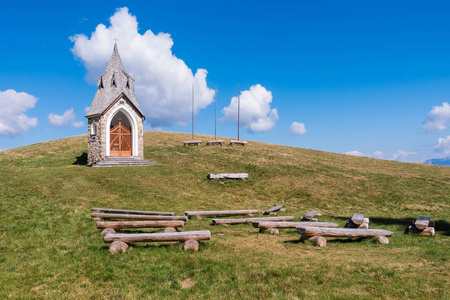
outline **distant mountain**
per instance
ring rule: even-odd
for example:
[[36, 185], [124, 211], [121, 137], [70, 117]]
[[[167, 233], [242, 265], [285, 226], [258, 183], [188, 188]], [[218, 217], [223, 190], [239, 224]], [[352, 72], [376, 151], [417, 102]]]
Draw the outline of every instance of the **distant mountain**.
[[436, 165], [443, 166], [450, 166], [450, 156], [448, 157], [447, 157], [439, 159], [431, 159], [424, 161], [424, 164]]

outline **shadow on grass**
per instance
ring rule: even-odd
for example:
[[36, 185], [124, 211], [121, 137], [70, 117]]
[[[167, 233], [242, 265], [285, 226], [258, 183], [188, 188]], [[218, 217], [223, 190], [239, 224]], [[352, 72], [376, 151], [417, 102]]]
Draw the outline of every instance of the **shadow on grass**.
[[80, 156], [76, 157], [76, 161], [71, 165], [82, 165], [86, 166], [87, 164], [87, 153], [85, 152], [83, 152]]

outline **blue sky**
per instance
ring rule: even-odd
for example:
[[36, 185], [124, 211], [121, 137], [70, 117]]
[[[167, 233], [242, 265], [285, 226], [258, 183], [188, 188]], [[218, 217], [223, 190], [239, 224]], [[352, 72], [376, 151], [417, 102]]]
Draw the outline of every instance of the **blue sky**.
[[[104, 71], [115, 41], [108, 37], [104, 52], [92, 54], [101, 45], [91, 39], [99, 24], [104, 24], [110, 36], [118, 27], [110, 24], [110, 17], [117, 16], [117, 22], [127, 22], [136, 17], [139, 28], [135, 37], [143, 45], [130, 47], [132, 34], [117, 33], [119, 50], [127, 70], [142, 87], [137, 97], [147, 116], [146, 127], [172, 131], [191, 132], [190, 113], [181, 108], [190, 107], [191, 95], [186, 90], [198, 69], [205, 69], [207, 74], [203, 81], [198, 78], [200, 96], [195, 123], [195, 133], [214, 134], [214, 105], [210, 95], [216, 83], [218, 88], [218, 135], [235, 138], [237, 134], [235, 119], [225, 111], [234, 111], [232, 97], [236, 97], [239, 83], [243, 92], [241, 102], [247, 101], [247, 120], [241, 130], [241, 138], [245, 139], [334, 152], [413, 162], [450, 155], [450, 108], [444, 104], [450, 100], [450, 23], [448, 19], [450, 3], [445, 1], [310, 1], [79, 1], [71, 3], [51, 1], [12, 1], [0, 11], [2, 46], [0, 52], [0, 101], [0, 149], [7, 149], [33, 143], [87, 133], [85, 109], [91, 103], [96, 91], [95, 79]], [[178, 82], [168, 82], [175, 74], [152, 64], [155, 59], [143, 59], [154, 44], [144, 44], [144, 35], [149, 29], [161, 43], [173, 42], [173, 46], [161, 52], [187, 76]], [[160, 92], [153, 96], [144, 92], [146, 86], [154, 86]], [[167, 101], [180, 108], [176, 113], [163, 107]], [[294, 122], [303, 125], [306, 130], [289, 130]], [[171, 98], [162, 92], [171, 87], [176, 91]], [[84, 35], [88, 41], [84, 46], [76, 36]], [[71, 51], [79, 41], [79, 51]], [[19, 129], [21, 120], [27, 125]], [[168, 33], [169, 37], [157, 33]]]

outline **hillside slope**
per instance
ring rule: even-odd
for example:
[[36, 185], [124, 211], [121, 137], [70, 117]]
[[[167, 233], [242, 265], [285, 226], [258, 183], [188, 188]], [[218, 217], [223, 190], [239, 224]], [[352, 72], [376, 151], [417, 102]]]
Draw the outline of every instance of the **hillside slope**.
[[[1, 297], [35, 297], [101, 298], [177, 297], [204, 298], [264, 298], [343, 297], [416, 298], [449, 295], [446, 288], [450, 282], [448, 246], [450, 241], [450, 168], [370, 159], [284, 146], [252, 142], [246, 147], [182, 147], [182, 141], [190, 138], [188, 134], [161, 132], [145, 132], [145, 158], [160, 163], [153, 167], [93, 168], [73, 164], [83, 162], [87, 136], [80, 136], [37, 144], [0, 152], [1, 249], [0, 253], [2, 285]], [[281, 232], [279, 236], [260, 234], [249, 225], [223, 227], [211, 226], [208, 219], [188, 221], [184, 230], [211, 229], [212, 240], [201, 244], [201, 250], [196, 253], [184, 253], [178, 244], [136, 245], [125, 255], [111, 256], [89, 216], [91, 207], [106, 207], [171, 211], [181, 216], [185, 210], [264, 209], [281, 204], [287, 208], [286, 215], [300, 216], [315, 208], [324, 215], [319, 220], [336, 222], [343, 226], [352, 213], [364, 213], [371, 221], [370, 227], [395, 231], [390, 245], [379, 245], [370, 240], [352, 242], [331, 239], [326, 249], [285, 241], [299, 241], [295, 230]], [[432, 238], [404, 234], [405, 227], [419, 215], [431, 216], [437, 223], [437, 235]], [[220, 172], [249, 172], [249, 181], [208, 181], [205, 175]], [[203, 141], [212, 137], [195, 136]]]

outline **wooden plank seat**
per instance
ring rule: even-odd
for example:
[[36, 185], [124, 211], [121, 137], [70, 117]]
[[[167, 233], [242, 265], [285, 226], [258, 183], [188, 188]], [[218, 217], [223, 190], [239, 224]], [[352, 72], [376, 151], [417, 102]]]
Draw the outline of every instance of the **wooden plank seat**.
[[279, 205], [274, 207], [273, 207], [263, 212], [263, 215], [275, 214], [276, 216], [276, 212], [281, 210], [285, 211], [283, 209], [283, 205]]
[[192, 140], [190, 141], [184, 141], [184, 146], [189, 146], [193, 145], [194, 146], [201, 146], [202, 141], [200, 140]]
[[174, 212], [169, 212], [149, 211], [129, 210], [118, 209], [100, 208], [91, 208], [91, 210], [96, 212], [111, 213], [131, 214], [150, 215], [162, 215], [173, 216], [174, 214]]
[[122, 214], [117, 214], [97, 213], [91, 213], [91, 217], [95, 219], [119, 219], [140, 220], [179, 220], [186, 221], [189, 219], [185, 216], [172, 216], [150, 215], [144, 215]]
[[248, 173], [216, 173], [214, 174], [208, 174], [208, 179], [248, 179]]
[[229, 219], [212, 219], [212, 224], [214, 225], [223, 224], [221, 225], [241, 224], [250, 223], [254, 221], [271, 221], [275, 222], [280, 221], [289, 221], [294, 220], [294, 216], [281, 216], [277, 217], [271, 217], [249, 218]]
[[424, 217], [420, 216], [412, 223], [414, 224], [408, 227], [408, 231], [412, 233], [417, 233], [422, 235], [426, 235], [433, 236], [435, 235], [435, 223], [433, 220], [432, 222], [430, 217]]
[[252, 224], [255, 228], [259, 228], [261, 232], [266, 231], [270, 233], [271, 234], [279, 234], [278, 228], [279, 229], [283, 229], [296, 228], [300, 225], [309, 226], [324, 227], [337, 228], [338, 224], [334, 223], [324, 222], [279, 222], [257, 221], [253, 221]]
[[[210, 240], [211, 234], [209, 230], [203, 231], [191, 231], [185, 232], [163, 233], [158, 233], [126, 234], [108, 234], [104, 236], [104, 242], [111, 243], [110, 248], [110, 252], [113, 253], [114, 248], [118, 246], [113, 246], [114, 243], [123, 249], [127, 247], [126, 243], [147, 242], [172, 242], [183, 241], [183, 250], [187, 250], [192, 249], [196, 251], [198, 250], [198, 241], [206, 240]], [[122, 250], [123, 253], [127, 250]]]
[[207, 142], [207, 146], [217, 145], [224, 146], [225, 141], [223, 140], [208, 140]]
[[[381, 229], [364, 229], [342, 228], [331, 228], [317, 227], [300, 225], [296, 227], [298, 233], [302, 235], [301, 240], [312, 240], [317, 245], [317, 241], [325, 241], [325, 245], [318, 245], [319, 246], [326, 246], [326, 241], [323, 237], [331, 237], [354, 238], [361, 238], [376, 237], [380, 243], [386, 244], [390, 243], [387, 238], [393, 235], [393, 232]], [[321, 239], [316, 239], [318, 238], [310, 239], [313, 237], [321, 237]]]
[[200, 220], [203, 216], [207, 217], [224, 216], [226, 216], [247, 215], [252, 216], [260, 213], [260, 210], [224, 210], [220, 211], [186, 211], [185, 214], [188, 217], [196, 217]]
[[96, 222], [96, 227], [99, 229], [104, 229], [108, 228], [115, 229], [138, 228], [166, 228], [170, 227], [173, 228], [184, 227], [184, 221], [177, 220], [173, 220], [165, 221], [157, 220], [159, 221], [110, 221], [104, 222], [106, 221], [100, 221]]
[[247, 145], [247, 141], [235, 140], [230, 140], [230, 144], [231, 146], [240, 145], [245, 146]]

